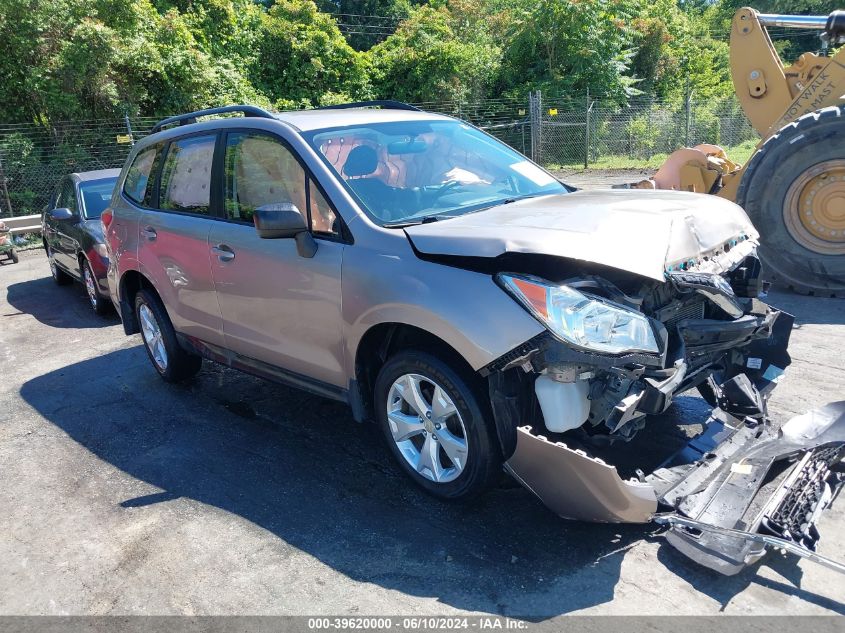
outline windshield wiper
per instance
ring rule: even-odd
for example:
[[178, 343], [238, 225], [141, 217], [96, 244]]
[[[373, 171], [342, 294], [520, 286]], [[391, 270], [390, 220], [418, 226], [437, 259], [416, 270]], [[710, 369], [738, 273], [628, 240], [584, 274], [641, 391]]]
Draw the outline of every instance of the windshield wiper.
[[477, 208], [466, 211], [464, 215], [477, 213], [483, 211], [499, 206], [510, 204], [522, 200], [541, 196], [542, 195], [548, 195], [543, 193], [536, 193], [534, 194], [527, 194], [520, 196], [516, 196], [494, 201]]
[[390, 223], [386, 223], [381, 226], [388, 228], [402, 228], [415, 225], [431, 223], [445, 219], [449, 219], [456, 216], [440, 214], [432, 214], [413, 219], [411, 219]]
[[549, 194], [543, 193], [533, 193], [496, 200], [489, 203], [481, 203], [484, 205], [478, 208], [460, 209], [455, 209], [461, 212], [456, 215], [444, 214], [432, 214], [390, 223], [386, 223], [381, 226], [388, 228], [403, 228], [420, 224], [423, 224], [475, 213], [489, 209], [498, 206], [509, 204], [522, 200]]
[[511, 197], [506, 199], [499, 203], [500, 205], [510, 204], [514, 202], [526, 199], [537, 197], [543, 195], [547, 194], [535, 193], [532, 194], [526, 194], [519, 196]]

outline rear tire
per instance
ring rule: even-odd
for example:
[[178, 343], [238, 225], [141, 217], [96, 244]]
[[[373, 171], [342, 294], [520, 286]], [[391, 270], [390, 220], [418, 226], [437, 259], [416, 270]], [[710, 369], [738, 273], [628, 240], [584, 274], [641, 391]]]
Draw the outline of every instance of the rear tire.
[[15, 249], [12, 249], [10, 253], [10, 257], [12, 262], [15, 264], [19, 263], [19, 257]]
[[[764, 272], [769, 279], [802, 294], [825, 296], [845, 296], [845, 217], [841, 208], [845, 201], [845, 183], [836, 184], [838, 179], [828, 179], [828, 186], [823, 187], [826, 165], [845, 164], [845, 106], [831, 106], [803, 116], [784, 127], [766, 141], [751, 160], [737, 190], [737, 203], [744, 208], [761, 235], [760, 257], [765, 267]], [[836, 173], [842, 171], [842, 167], [836, 167]], [[822, 174], [814, 176], [816, 169]]]
[[179, 382], [194, 376], [201, 369], [202, 359], [198, 356], [188, 353], [179, 345], [174, 328], [159, 297], [148, 289], [138, 290], [135, 300], [135, 309], [145, 349], [155, 369], [166, 382]]
[[82, 273], [83, 281], [89, 301], [95, 313], [101, 316], [107, 314], [112, 306], [110, 299], [103, 297], [100, 293], [97, 285], [97, 281], [90, 264], [86, 259], [81, 258], [80, 263], [80, 268]]
[[49, 246], [45, 247], [52, 278], [57, 285], [67, 285], [72, 283], [73, 279], [55, 263], [55, 258], [52, 250]]
[[[466, 500], [478, 495], [493, 485], [503, 465], [495, 435], [489, 423], [491, 414], [479, 387], [470, 372], [425, 353], [409, 350], [391, 357], [381, 369], [376, 380], [374, 398], [377, 420], [389, 449], [400, 467], [415, 483], [434, 496], [449, 500]], [[422, 394], [422, 400], [417, 399], [414, 394]]]

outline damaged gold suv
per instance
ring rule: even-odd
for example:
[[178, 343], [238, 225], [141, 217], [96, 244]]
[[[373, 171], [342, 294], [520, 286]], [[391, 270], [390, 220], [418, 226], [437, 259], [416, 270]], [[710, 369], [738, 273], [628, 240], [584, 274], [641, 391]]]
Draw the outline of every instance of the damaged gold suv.
[[[375, 420], [400, 468], [421, 487], [445, 499], [467, 498], [489, 487], [503, 467], [562, 517], [600, 521], [669, 521], [675, 544], [703, 562], [730, 573], [755, 558], [770, 539], [810, 552], [817, 537], [813, 524], [839, 483], [832, 469], [841, 457], [843, 415], [836, 406], [792, 424], [793, 435], [775, 430], [765, 414], [765, 397], [787, 365], [791, 317], [759, 301], [760, 267], [755, 254], [758, 235], [741, 208], [721, 199], [671, 191], [574, 191], [507, 146], [467, 123], [394, 102], [370, 102], [276, 115], [247, 105], [203, 111], [165, 120], [134, 147], [119, 178], [111, 209], [102, 215], [109, 248], [109, 285], [127, 334], [140, 332], [153, 366], [166, 381], [186, 379], [200, 369], [202, 357], [350, 404], [356, 420]], [[703, 432], [650, 468], [639, 462], [634, 438], [683, 391], [697, 387], [715, 409]], [[775, 476], [785, 481], [778, 494], [762, 499], [756, 492]], [[198, 119], [238, 111], [246, 116]]]

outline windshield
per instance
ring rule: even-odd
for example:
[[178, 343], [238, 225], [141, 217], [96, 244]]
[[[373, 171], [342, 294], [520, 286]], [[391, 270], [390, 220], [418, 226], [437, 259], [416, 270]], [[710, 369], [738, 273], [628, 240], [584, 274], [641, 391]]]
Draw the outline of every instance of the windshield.
[[98, 219], [103, 211], [109, 206], [117, 177], [113, 177], [83, 182], [80, 186], [81, 195], [83, 200], [83, 208], [87, 219]]
[[374, 220], [385, 226], [422, 222], [426, 218], [448, 218], [522, 198], [568, 192], [566, 188], [551, 175], [496, 139], [462, 122], [446, 120], [378, 123], [316, 131], [307, 136], [308, 140], [359, 199]]

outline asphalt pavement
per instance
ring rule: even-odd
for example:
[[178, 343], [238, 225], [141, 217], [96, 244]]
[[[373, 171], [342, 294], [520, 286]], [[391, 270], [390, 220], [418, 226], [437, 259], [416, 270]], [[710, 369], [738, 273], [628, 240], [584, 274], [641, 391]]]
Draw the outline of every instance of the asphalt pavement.
[[[393, 465], [374, 426], [355, 423], [346, 407], [207, 363], [198, 378], [179, 387], [163, 383], [149, 364], [138, 336], [125, 337], [116, 316], [98, 317], [89, 309], [81, 285], [58, 287], [51, 281], [44, 253], [22, 253], [20, 265], [0, 265], [0, 588], [0, 614], [203, 614], [450, 615], [459, 613], [513, 615], [540, 622], [565, 614], [845, 614], [845, 578], [827, 568], [775, 554], [735, 577], [725, 577], [693, 564], [664, 543], [656, 526], [583, 524], [559, 520], [524, 490], [507, 482], [472, 505], [443, 504], [416, 490]], [[845, 399], [845, 301], [772, 292], [770, 302], [797, 315], [791, 349], [793, 363], [772, 398], [770, 410], [781, 421], [826, 402]], [[820, 553], [845, 560], [845, 515], [841, 499], [822, 519]], [[697, 396], [686, 394], [669, 410], [669, 422], [700, 423], [709, 410]]]

